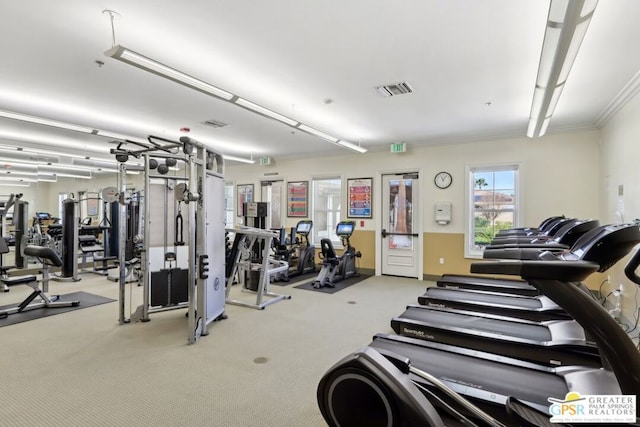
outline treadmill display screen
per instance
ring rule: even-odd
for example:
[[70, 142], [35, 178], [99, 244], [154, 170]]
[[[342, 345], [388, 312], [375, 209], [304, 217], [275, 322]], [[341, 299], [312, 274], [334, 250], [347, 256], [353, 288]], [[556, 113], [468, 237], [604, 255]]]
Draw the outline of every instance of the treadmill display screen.
[[298, 224], [296, 229], [297, 233], [301, 233], [302, 234], [306, 233], [307, 234], [309, 233], [311, 228], [311, 224], [309, 223], [302, 223]]
[[348, 235], [349, 236], [353, 233], [354, 225], [353, 223], [339, 223], [337, 227], [336, 234], [339, 236], [344, 236]]

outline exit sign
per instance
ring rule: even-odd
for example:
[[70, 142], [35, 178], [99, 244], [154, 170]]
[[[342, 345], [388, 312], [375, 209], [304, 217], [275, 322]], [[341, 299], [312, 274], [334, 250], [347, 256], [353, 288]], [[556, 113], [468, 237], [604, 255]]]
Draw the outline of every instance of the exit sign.
[[390, 149], [391, 153], [401, 153], [406, 152], [406, 143], [402, 142], [403, 143], [393, 143], [390, 145]]
[[264, 156], [260, 158], [259, 163], [260, 165], [267, 166], [271, 164], [271, 157], [267, 156]]

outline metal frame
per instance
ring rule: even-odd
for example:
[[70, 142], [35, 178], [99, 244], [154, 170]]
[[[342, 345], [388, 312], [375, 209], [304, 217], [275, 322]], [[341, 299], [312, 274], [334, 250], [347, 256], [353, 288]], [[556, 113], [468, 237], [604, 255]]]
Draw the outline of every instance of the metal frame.
[[[224, 317], [224, 256], [213, 256], [216, 251], [224, 251], [224, 162], [222, 156], [208, 149], [203, 145], [186, 137], [181, 138], [179, 143], [157, 137], [148, 137], [150, 145], [132, 143], [143, 149], [135, 150], [125, 150], [122, 143], [111, 152], [117, 155], [144, 157], [144, 228], [143, 247], [140, 258], [143, 286], [143, 303], [128, 320], [125, 315], [126, 281], [127, 269], [125, 261], [126, 219], [126, 160], [120, 163], [119, 176], [120, 181], [119, 238], [121, 242], [119, 254], [120, 267], [119, 320], [121, 324], [135, 320], [148, 321], [151, 313], [182, 308], [188, 308], [188, 343], [193, 344], [202, 336], [208, 335], [208, 327], [210, 323]], [[183, 180], [187, 183], [187, 189], [180, 200], [187, 205], [189, 218], [188, 253], [188, 303], [165, 307], [150, 307], [150, 265], [149, 252], [151, 211], [149, 202], [150, 192], [150, 182], [152, 178]], [[150, 158], [172, 158], [185, 163], [188, 177], [184, 178], [168, 175], [152, 174]], [[170, 143], [165, 145], [159, 145], [153, 140], [158, 140]], [[209, 212], [219, 206], [221, 212]], [[185, 149], [188, 144], [192, 150]], [[221, 200], [215, 200], [217, 194]]]
[[[271, 275], [275, 275], [287, 271], [289, 267], [287, 262], [275, 260], [271, 257], [271, 243], [273, 238], [278, 236], [276, 232], [250, 227], [240, 227], [242, 228], [227, 229], [227, 231], [245, 236], [249, 241], [248, 248], [254, 247], [254, 243], [259, 240], [263, 242], [259, 245], [263, 248], [262, 259], [262, 263], [253, 263], [249, 260], [242, 260], [242, 251], [238, 250], [233, 261], [233, 268], [227, 279], [225, 296], [227, 304], [242, 306], [262, 310], [268, 306], [282, 300], [291, 299], [291, 295], [283, 295], [270, 292], [270, 287]], [[237, 273], [240, 272], [240, 282], [243, 282], [243, 272], [251, 269], [253, 267], [260, 267], [260, 275], [258, 289], [254, 291], [242, 287], [242, 291], [256, 294], [256, 302], [253, 304], [239, 300], [230, 298], [230, 294], [233, 283]], [[264, 296], [270, 297], [270, 299], [263, 301]]]

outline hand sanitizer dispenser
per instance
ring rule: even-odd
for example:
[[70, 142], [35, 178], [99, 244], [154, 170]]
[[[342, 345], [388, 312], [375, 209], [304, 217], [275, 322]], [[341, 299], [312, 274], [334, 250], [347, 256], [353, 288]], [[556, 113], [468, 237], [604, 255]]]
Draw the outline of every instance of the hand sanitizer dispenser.
[[438, 224], [443, 225], [448, 224], [451, 220], [451, 202], [436, 202], [435, 207], [435, 220]]

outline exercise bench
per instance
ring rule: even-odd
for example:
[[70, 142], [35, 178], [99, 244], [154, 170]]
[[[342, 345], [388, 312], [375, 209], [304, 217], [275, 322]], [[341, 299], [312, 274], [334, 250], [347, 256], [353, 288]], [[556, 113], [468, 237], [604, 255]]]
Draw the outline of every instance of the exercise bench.
[[[14, 285], [23, 284], [31, 287], [33, 290], [21, 303], [14, 307], [0, 310], [0, 318], [5, 318], [12, 314], [43, 308], [77, 307], [81, 301], [58, 301], [59, 296], [48, 296], [49, 266], [62, 267], [62, 261], [58, 255], [52, 248], [32, 245], [27, 245], [24, 250], [24, 255], [38, 258], [43, 265], [42, 274], [42, 280], [37, 280], [37, 275], [27, 275], [4, 278], [0, 278], [0, 281], [5, 285]], [[38, 296], [43, 302], [32, 303]], [[42, 282], [42, 288], [38, 285]]]

